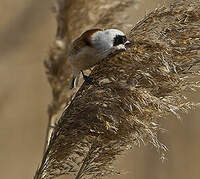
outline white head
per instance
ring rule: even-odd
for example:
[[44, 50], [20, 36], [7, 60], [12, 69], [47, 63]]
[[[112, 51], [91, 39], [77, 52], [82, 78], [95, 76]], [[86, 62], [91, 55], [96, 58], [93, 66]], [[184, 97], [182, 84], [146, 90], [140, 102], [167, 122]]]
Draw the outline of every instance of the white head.
[[130, 43], [127, 39], [125, 34], [121, 31], [117, 29], [105, 29], [107, 30], [99, 31], [98, 31], [91, 35], [91, 42], [94, 47], [101, 53], [103, 58], [110, 54], [110, 53], [122, 50], [126, 50], [126, 49], [125, 45], [129, 43]]

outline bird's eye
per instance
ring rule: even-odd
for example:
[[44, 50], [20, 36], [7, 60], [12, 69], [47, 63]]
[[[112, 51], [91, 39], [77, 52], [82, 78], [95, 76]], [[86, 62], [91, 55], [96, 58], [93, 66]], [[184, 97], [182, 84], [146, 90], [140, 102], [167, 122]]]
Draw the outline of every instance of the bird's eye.
[[124, 44], [127, 40], [126, 36], [118, 35], [114, 38], [113, 46], [118, 46], [116, 45]]

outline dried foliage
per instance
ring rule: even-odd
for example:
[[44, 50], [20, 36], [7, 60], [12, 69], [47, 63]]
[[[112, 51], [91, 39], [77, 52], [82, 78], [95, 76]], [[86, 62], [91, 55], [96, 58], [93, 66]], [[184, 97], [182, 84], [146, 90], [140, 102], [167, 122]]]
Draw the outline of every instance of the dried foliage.
[[174, 114], [179, 118], [178, 111], [186, 111], [195, 105], [184, 96], [184, 92], [199, 87], [199, 74], [198, 70], [200, 42], [200, 4], [199, 0], [188, 1], [184, 0], [174, 1], [170, 6], [157, 9], [153, 11], [137, 24], [130, 32], [129, 37], [133, 44], [130, 50], [103, 61], [94, 68], [90, 76], [94, 79], [95, 84], [91, 85], [84, 83], [80, 88], [71, 102], [65, 109], [61, 117], [57, 123], [51, 136], [49, 145], [43, 157], [42, 163], [36, 173], [35, 178], [53, 178], [60, 175], [73, 174], [78, 178], [101, 178], [107, 175], [120, 174], [112, 166], [116, 156], [120, 154], [131, 146], [135, 146], [141, 143], [151, 143], [158, 149], [165, 152], [166, 148], [157, 138], [157, 134], [160, 129], [159, 124], [160, 120], [167, 117], [170, 113]]

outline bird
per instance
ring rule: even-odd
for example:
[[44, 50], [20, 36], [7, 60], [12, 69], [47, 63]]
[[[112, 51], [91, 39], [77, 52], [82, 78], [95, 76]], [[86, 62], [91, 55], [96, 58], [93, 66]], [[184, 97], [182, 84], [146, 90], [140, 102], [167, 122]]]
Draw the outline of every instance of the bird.
[[71, 67], [73, 76], [71, 82], [70, 89], [72, 89], [78, 85], [78, 81], [80, 76], [80, 73], [82, 73], [84, 80], [89, 83], [92, 83], [92, 79], [89, 76], [85, 75], [83, 71], [89, 69], [102, 60], [109, 56], [110, 54], [115, 53], [119, 51], [123, 51], [127, 50], [126, 45], [131, 43], [123, 32], [117, 29], [105, 29], [105, 30], [98, 28], [93, 28], [95, 29], [90, 29], [81, 34], [80, 36], [73, 41], [69, 49], [68, 55], [67, 59]]

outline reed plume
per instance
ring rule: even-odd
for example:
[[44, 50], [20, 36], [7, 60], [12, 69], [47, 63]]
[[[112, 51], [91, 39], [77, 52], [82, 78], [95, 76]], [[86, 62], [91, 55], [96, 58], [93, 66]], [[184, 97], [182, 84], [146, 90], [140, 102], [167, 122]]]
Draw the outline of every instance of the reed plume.
[[[59, 108], [68, 100], [68, 104], [54, 127], [40, 166], [35, 175], [35, 179], [47, 178], [53, 178], [62, 175], [74, 174], [76, 179], [85, 178], [101, 178], [108, 175], [121, 174], [118, 170], [113, 167], [113, 163], [117, 156], [134, 146], [140, 145], [142, 143], [150, 143], [163, 153], [168, 149], [158, 139], [157, 135], [161, 128], [159, 124], [161, 120], [166, 120], [170, 113], [180, 119], [180, 111], [186, 112], [197, 105], [185, 96], [185, 92], [192, 92], [192, 89], [199, 88], [199, 75], [198, 65], [200, 61], [199, 53], [200, 47], [200, 4], [199, 0], [178, 0], [165, 7], [157, 8], [145, 16], [129, 33], [129, 38], [133, 45], [128, 51], [120, 53], [113, 57], [104, 60], [95, 66], [90, 75], [96, 83], [92, 85], [84, 83], [78, 90], [73, 98], [69, 98], [69, 93], [66, 93], [66, 82], [70, 74], [63, 69], [64, 62], [54, 65], [50, 59], [45, 63], [50, 65], [46, 65], [50, 82], [56, 81], [52, 88], [59, 100], [55, 99], [55, 104], [51, 108], [51, 114], [57, 114]], [[52, 48], [51, 54], [58, 51]], [[53, 69], [57, 73], [51, 73]]]

